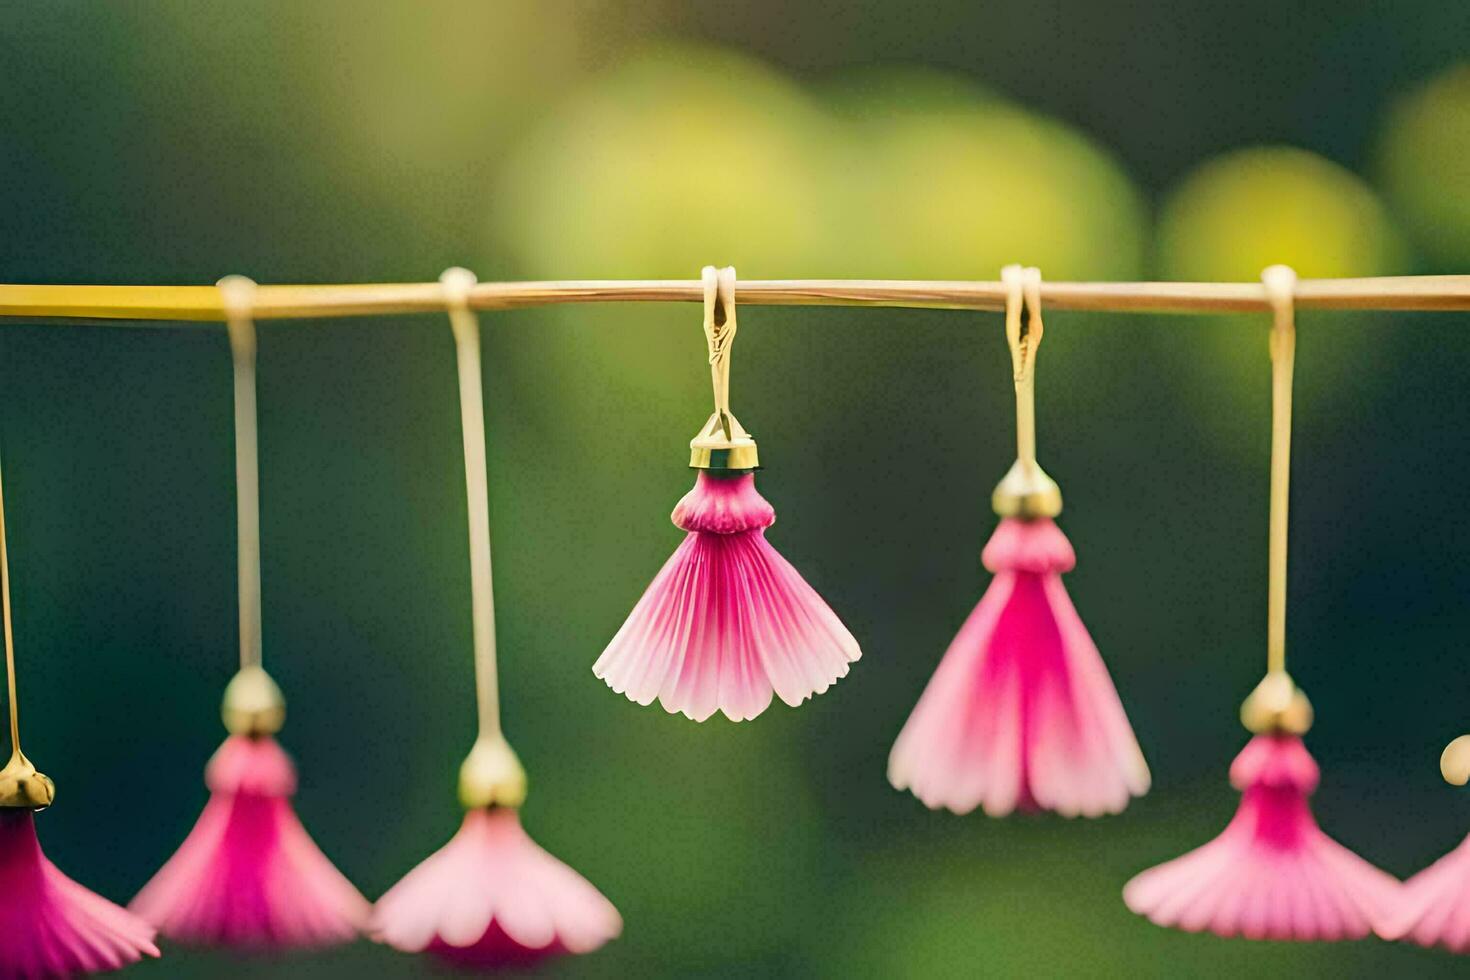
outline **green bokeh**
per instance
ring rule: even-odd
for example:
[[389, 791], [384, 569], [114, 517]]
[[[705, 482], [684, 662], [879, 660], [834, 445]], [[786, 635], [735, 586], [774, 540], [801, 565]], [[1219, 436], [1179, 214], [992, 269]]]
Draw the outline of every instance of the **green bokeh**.
[[1470, 196], [1465, 193], [1470, 187], [1470, 63], [1462, 63], [1433, 78], [1397, 103], [1385, 122], [1380, 151], [1380, 169], [1387, 192], [1412, 235], [1432, 261], [1434, 267], [1448, 272], [1462, 270], [1470, 259]]
[[[0, 22], [2, 282], [205, 282], [239, 271], [265, 282], [427, 280], [456, 263], [489, 278], [693, 275], [703, 263], [734, 262], [744, 276], [990, 276], [1003, 261], [1037, 261], [1049, 277], [1253, 277], [1266, 261], [1295, 261], [1304, 275], [1447, 270], [1423, 233], [1424, 201], [1463, 192], [1436, 128], [1400, 122], [1421, 89], [1450, 120], [1465, 109], [1445, 70], [1463, 56], [1463, 15], [1428, 0], [1346, 18], [1337, 4], [1103, 8], [1090, 2], [886, 5], [547, 3], [31, 3]], [[532, 774], [526, 828], [620, 906], [627, 932], [599, 954], [549, 967], [555, 976], [1451, 976], [1465, 967], [1449, 955], [1375, 942], [1302, 946], [1223, 941], [1160, 930], [1126, 912], [1118, 893], [1130, 874], [1212, 837], [1234, 811], [1225, 769], [1244, 739], [1234, 712], [1263, 667], [1269, 384], [1263, 322], [1052, 313], [1039, 367], [1040, 453], [1068, 500], [1062, 522], [1080, 557], [1067, 585], [1111, 669], [1155, 775], [1155, 789], [1121, 816], [1094, 822], [933, 814], [883, 781], [886, 753], [945, 646], [986, 585], [977, 555], [993, 525], [987, 497], [1013, 453], [1013, 401], [999, 315], [956, 312], [742, 307], [733, 382], [735, 410], [762, 443], [761, 487], [780, 515], [769, 537], [821, 591], [863, 644], [864, 658], [826, 695], [744, 724], [695, 723], [612, 695], [589, 666], [680, 536], [667, 514], [690, 483], [685, 443], [707, 414], [708, 384], [696, 307], [596, 305], [486, 315], [483, 329], [495, 576], [506, 729]], [[60, 790], [39, 824], [48, 855], [86, 885], [125, 901], [177, 845], [203, 804], [202, 766], [219, 740], [218, 697], [235, 664], [234, 511], [229, 353], [220, 327], [7, 324], [0, 328], [0, 406], [26, 745]], [[291, 703], [283, 741], [300, 762], [302, 819], [351, 879], [374, 898], [455, 830], [454, 775], [473, 728], [463, 471], [450, 330], [433, 316], [263, 324], [259, 343], [265, 655]], [[1470, 348], [1461, 314], [1360, 316], [1302, 315], [1293, 496], [1290, 641], [1293, 671], [1317, 704], [1318, 812], [1327, 831], [1399, 876], [1424, 866], [1470, 829], [1470, 797], [1441, 785], [1434, 760], [1467, 719], [1462, 659], [1470, 529], [1462, 504]], [[175, 950], [138, 976], [430, 976], [424, 961], [359, 943], [343, 951], [262, 961]], [[1285, 145], [1210, 216], [1191, 176], [1240, 165], [1240, 146]], [[1383, 146], [1382, 195], [1362, 174]]]
[[808, 266], [823, 252], [831, 211], [824, 185], [830, 161], [823, 155], [833, 141], [825, 118], [795, 84], [760, 63], [721, 49], [680, 46], [640, 52], [615, 71], [598, 78], [528, 137], [510, 165], [495, 207], [486, 215], [496, 237], [504, 236], [520, 264], [531, 273], [549, 278], [688, 278], [692, 255], [722, 255], [752, 278], [774, 278]]
[[[1156, 262], [1163, 278], [1208, 281], [1254, 281], [1268, 264], [1287, 263], [1303, 278], [1393, 275], [1409, 269], [1408, 251], [1385, 205], [1362, 178], [1318, 155], [1290, 147], [1264, 146], [1230, 152], [1202, 164], [1168, 192], [1159, 215]], [[1200, 341], [1174, 368], [1197, 398], [1193, 410], [1214, 423], [1213, 439], [1221, 450], [1247, 455], [1268, 426], [1269, 401], [1259, 398], [1262, 353], [1266, 350], [1266, 325], [1258, 318], [1232, 316], [1195, 319]], [[1328, 340], [1316, 328], [1321, 318], [1302, 316], [1304, 369], [1298, 381], [1298, 391], [1337, 410], [1336, 403], [1369, 404], [1378, 388], [1371, 379], [1383, 359], [1367, 322], [1389, 323], [1394, 318], [1371, 314], [1333, 314]]]
[[1115, 161], [1074, 130], [984, 92], [965, 91], [963, 79], [929, 72], [892, 70], [855, 72], [824, 87], [830, 104], [845, 123], [840, 157], [827, 171], [841, 199], [829, 246], [840, 274], [853, 277], [991, 279], [1002, 265], [1018, 261], [1039, 266], [1058, 279], [1125, 279], [1138, 277], [1143, 267], [1147, 221], [1140, 195]]

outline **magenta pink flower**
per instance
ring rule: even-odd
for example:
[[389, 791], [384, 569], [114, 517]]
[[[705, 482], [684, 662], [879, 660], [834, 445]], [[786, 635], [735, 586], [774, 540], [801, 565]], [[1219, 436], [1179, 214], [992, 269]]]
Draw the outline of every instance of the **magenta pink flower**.
[[366, 926], [370, 905], [314, 844], [296, 816], [289, 800], [297, 788], [294, 765], [272, 737], [233, 735], [224, 742], [206, 767], [206, 783], [212, 795], [199, 819], [179, 849], [134, 899], [130, 908], [171, 938], [187, 943], [254, 948], [318, 947], [350, 941]]
[[1459, 846], [1405, 882], [1393, 907], [1377, 921], [1376, 931], [1384, 939], [1403, 939], [1424, 946], [1441, 946], [1457, 953], [1470, 952], [1470, 836]]
[[426, 951], [460, 965], [474, 967], [526, 965], [554, 955], [590, 953], [620, 934], [623, 922], [614, 906], [586, 879], [538, 846], [522, 828], [517, 809], [499, 807], [469, 810], [460, 829], [448, 843], [416, 867], [380, 899], [375, 908], [371, 931], [373, 938], [408, 953]]
[[1129, 908], [1159, 925], [1253, 939], [1284, 940], [1336, 940], [1362, 938], [1397, 902], [1399, 883], [1320, 831], [1306, 799], [1318, 786], [1319, 769], [1297, 735], [1269, 734], [1254, 736], [1231, 765], [1230, 782], [1244, 795], [1235, 817], [1216, 839], [1174, 860], [1142, 872], [1128, 883], [1122, 895]]
[[981, 805], [990, 816], [1003, 816], [1019, 808], [1052, 810], [1067, 816], [1095, 816], [1122, 811], [1131, 796], [1147, 791], [1150, 775], [1106, 668], [1068, 596], [1059, 575], [1076, 564], [1070, 543], [1051, 519], [1003, 519], [984, 550], [982, 561], [995, 577], [950, 646], [895, 743], [889, 758], [888, 778], [897, 789], [910, 789], [926, 806], [966, 813]]
[[860, 657], [859, 645], [819, 595], [765, 539], [764, 532], [775, 520], [774, 510], [755, 488], [754, 473], [718, 477], [701, 470], [693, 489], [678, 503], [671, 518], [688, 536], [665, 564], [592, 669], [613, 689], [644, 706], [658, 699], [665, 708], [701, 722], [718, 710], [734, 721], [754, 718], [769, 706], [773, 692], [791, 707], [825, 690]]
[[153, 941], [156, 930], [135, 915], [79, 885], [56, 868], [41, 852], [31, 810], [0, 808], [0, 975], [9, 978], [57, 978], [117, 969], [147, 956], [156, 957], [160, 954]]

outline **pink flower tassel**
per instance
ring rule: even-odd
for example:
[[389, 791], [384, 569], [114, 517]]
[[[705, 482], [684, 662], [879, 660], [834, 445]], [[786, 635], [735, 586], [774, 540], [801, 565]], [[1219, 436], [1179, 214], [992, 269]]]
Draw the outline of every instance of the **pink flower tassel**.
[[458, 833], [442, 848], [423, 861], [380, 899], [373, 914], [372, 938], [405, 952], [427, 952], [460, 966], [480, 968], [529, 965], [557, 954], [589, 954], [620, 934], [623, 922], [614, 906], [582, 876], [538, 846], [523, 829], [516, 809], [498, 807], [469, 810]]
[[896, 789], [910, 789], [926, 806], [966, 813], [981, 805], [990, 816], [1004, 816], [1018, 808], [1050, 810], [1071, 817], [1116, 813], [1149, 788], [1150, 774], [1105, 666], [1059, 577], [1075, 565], [1073, 548], [1051, 519], [1003, 519], [983, 552], [982, 562], [995, 576], [982, 599], [956, 635], [892, 749], [887, 776]]
[[1216, 839], [1174, 860], [1142, 872], [1127, 884], [1122, 895], [1129, 908], [1159, 925], [1229, 937], [1272, 940], [1327, 941], [1361, 938], [1396, 905], [1400, 886], [1396, 880], [1330, 838], [1318, 828], [1307, 800], [1319, 782], [1319, 769], [1297, 735], [1265, 734], [1254, 736], [1231, 765], [1230, 780], [1244, 795], [1235, 817]]
[[133, 914], [79, 885], [56, 868], [42, 853], [35, 830], [33, 813], [29, 809], [0, 808], [0, 976], [22, 980], [65, 977], [114, 970], [160, 953], [154, 943], [155, 929]]
[[1456, 953], [1470, 952], [1470, 836], [1459, 846], [1406, 881], [1401, 888], [1398, 900], [1390, 912], [1378, 921], [1376, 931], [1383, 939], [1403, 939], [1425, 947], [1440, 946]]
[[212, 794], [200, 818], [180, 848], [135, 898], [129, 907], [172, 939], [191, 944], [220, 945], [257, 949], [325, 946], [351, 941], [366, 924], [370, 905], [314, 844], [296, 816], [289, 800], [296, 788], [296, 773], [290, 760], [272, 737], [232, 735], [223, 744], [206, 767], [206, 783]]
[[734, 722], [754, 718], [768, 707], [774, 693], [793, 708], [845, 675], [861, 652], [855, 639], [811, 586], [765, 539], [764, 532], [775, 520], [774, 508], [756, 491], [753, 472], [721, 477], [701, 470], [693, 489], [676, 505], [671, 520], [689, 534], [660, 571], [592, 669], [614, 690], [645, 706], [658, 699], [665, 708], [701, 722], [719, 710]]

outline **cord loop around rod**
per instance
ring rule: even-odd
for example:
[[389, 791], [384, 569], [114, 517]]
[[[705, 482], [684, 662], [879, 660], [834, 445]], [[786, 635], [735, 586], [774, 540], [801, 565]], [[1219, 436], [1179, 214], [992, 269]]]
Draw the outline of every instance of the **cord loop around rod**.
[[1288, 518], [1293, 378], [1295, 346], [1294, 299], [1297, 277], [1293, 270], [1283, 265], [1272, 265], [1261, 273], [1268, 306], [1273, 316], [1269, 344], [1272, 368], [1272, 427], [1269, 518], [1267, 673], [1241, 706], [1241, 721], [1252, 733], [1286, 733], [1300, 735], [1310, 729], [1314, 713], [1310, 702], [1286, 669], [1286, 637]]

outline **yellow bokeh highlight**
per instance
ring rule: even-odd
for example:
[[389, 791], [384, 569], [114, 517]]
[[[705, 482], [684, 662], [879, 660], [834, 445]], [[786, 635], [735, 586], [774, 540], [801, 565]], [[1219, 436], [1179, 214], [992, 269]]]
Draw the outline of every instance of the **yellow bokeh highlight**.
[[800, 277], [820, 251], [824, 233], [826, 199], [816, 160], [827, 140], [827, 119], [794, 85], [752, 60], [716, 49], [669, 47], [644, 54], [583, 91], [532, 138], [510, 166], [491, 217], [497, 237], [507, 242], [527, 274], [551, 277], [690, 278], [706, 263], [735, 264], [746, 277]]
[[853, 81], [855, 92], [838, 90], [834, 100], [840, 114], [851, 120], [848, 136], [852, 165], [836, 170], [848, 195], [841, 213], [846, 275], [954, 279], [994, 278], [1001, 266], [1015, 261], [1038, 265], [1049, 278], [1129, 278], [1141, 272], [1147, 224], [1142, 198], [1120, 166], [1097, 146], [1068, 127], [939, 76], [886, 73]]
[[1236, 151], [1213, 159], [1192, 172], [1168, 197], [1159, 220], [1158, 265], [1165, 278], [1191, 280], [1256, 280], [1264, 267], [1276, 263], [1289, 264], [1303, 277], [1370, 276], [1401, 272], [1407, 260], [1404, 245], [1384, 206], [1366, 183], [1341, 167], [1313, 153], [1289, 147], [1259, 147]]
[[[1277, 262], [1292, 266], [1301, 278], [1384, 275], [1406, 271], [1407, 251], [1384, 205], [1366, 183], [1333, 162], [1297, 148], [1269, 146], [1238, 150], [1209, 160], [1190, 174], [1167, 196], [1158, 224], [1158, 271], [1166, 279], [1213, 281], [1258, 281], [1262, 269]], [[1256, 462], [1264, 458], [1270, 405], [1267, 316], [1242, 314], [1222, 317], [1190, 317], [1188, 345], [1170, 346], [1172, 367], [1188, 397], [1197, 401], [1193, 414], [1217, 448]], [[1306, 315], [1298, 352], [1296, 379], [1299, 430], [1324, 417], [1323, 406], [1358, 396], [1362, 388], [1352, 380], [1376, 357], [1370, 334], [1353, 328], [1354, 315], [1338, 313], [1331, 343], [1324, 341]]]
[[992, 278], [1006, 262], [1039, 264], [1052, 278], [1125, 278], [1140, 273], [1148, 230], [1140, 195], [1118, 163], [1079, 133], [938, 72], [858, 71], [815, 95], [755, 61], [712, 47], [664, 47], [645, 53], [582, 91], [534, 133], [509, 167], [492, 215], [494, 231], [524, 266], [524, 274], [560, 277], [689, 277], [704, 263], [733, 263], [746, 278], [855, 277]]

